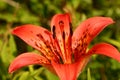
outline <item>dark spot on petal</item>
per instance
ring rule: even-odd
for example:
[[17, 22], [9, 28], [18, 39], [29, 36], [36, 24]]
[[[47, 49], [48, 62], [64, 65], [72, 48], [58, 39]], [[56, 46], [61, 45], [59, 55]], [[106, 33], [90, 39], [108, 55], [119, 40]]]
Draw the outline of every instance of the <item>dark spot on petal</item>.
[[45, 29], [44, 33], [50, 35], [50, 32], [46, 30]]
[[35, 40], [31, 39], [29, 39], [33, 42]]
[[64, 29], [64, 22], [63, 21], [59, 21], [59, 26], [61, 31], [65, 30]]
[[34, 43], [36, 47], [40, 47], [36, 41], [35, 43]]
[[83, 37], [83, 39], [87, 37], [87, 34], [84, 34]]
[[41, 39], [43, 39], [43, 37], [40, 33], [35, 35]]
[[54, 25], [52, 28], [53, 36], [54, 40], [56, 38], [56, 34], [55, 29], [56, 29]]
[[64, 25], [64, 22], [63, 21], [59, 21], [59, 25]]
[[59, 40], [57, 41], [61, 43], [62, 42], [61, 39], [57, 39]]
[[89, 52], [90, 53], [95, 53], [97, 51], [94, 49]]
[[48, 61], [43, 62], [46, 63], [48, 63]]
[[33, 31], [29, 31], [32, 33], [33, 33]]
[[90, 25], [91, 24], [86, 25], [89, 27]]
[[88, 33], [89, 38], [90, 37], [93, 37], [95, 35]]
[[42, 50], [44, 48], [42, 48], [40, 43], [35, 41], [34, 43], [36, 47], [37, 47]]

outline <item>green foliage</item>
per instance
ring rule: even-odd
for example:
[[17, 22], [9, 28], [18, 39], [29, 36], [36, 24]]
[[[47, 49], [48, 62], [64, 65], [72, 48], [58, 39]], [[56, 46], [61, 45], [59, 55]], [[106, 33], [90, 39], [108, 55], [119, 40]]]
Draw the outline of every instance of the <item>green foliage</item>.
[[[34, 24], [39, 25], [45, 27], [49, 29], [50, 21], [53, 15], [57, 13], [66, 13], [66, 12], [70, 13], [72, 18], [73, 28], [74, 30], [80, 23], [80, 22], [90, 17], [95, 16], [106, 16], [110, 17], [114, 19], [116, 23], [108, 27], [98, 36], [97, 36], [91, 44], [90, 47], [96, 43], [101, 42], [107, 42], [114, 45], [114, 46], [120, 50], [120, 4], [120, 0], [0, 0], [0, 80], [58, 80], [58, 77], [53, 74], [46, 69], [40, 66], [31, 66], [23, 68], [19, 70], [12, 74], [8, 74], [8, 67], [12, 60], [18, 55], [22, 52], [32, 51], [34, 50], [19, 39], [10, 34], [11, 30], [11, 29], [17, 26], [24, 24]], [[116, 61], [106, 57], [94, 55], [89, 62], [88, 66], [88, 72], [85, 67], [85, 69], [79, 77], [78, 80], [87, 80], [88, 77], [89, 79], [88, 80], [120, 80], [120, 64]]]
[[87, 74], [87, 80], [91, 80], [91, 76], [90, 69], [88, 67]]

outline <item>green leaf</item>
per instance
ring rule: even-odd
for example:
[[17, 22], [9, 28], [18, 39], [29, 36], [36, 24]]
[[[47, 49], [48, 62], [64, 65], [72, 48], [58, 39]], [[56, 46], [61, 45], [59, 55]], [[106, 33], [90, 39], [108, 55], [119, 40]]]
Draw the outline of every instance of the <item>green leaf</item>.
[[55, 75], [46, 69], [45, 71], [47, 79], [50, 80], [59, 80], [59, 78]]
[[20, 76], [19, 80], [31, 80], [29, 76], [29, 72], [25, 72]]
[[16, 48], [16, 44], [14, 39], [12, 35], [10, 35], [9, 42], [9, 44], [10, 52], [14, 54], [17, 50]]
[[7, 47], [7, 42], [3, 42], [5, 43], [3, 45], [0, 53], [1, 59], [3, 63], [7, 63], [8, 65], [8, 61], [6, 61], [10, 58], [8, 58]]
[[14, 57], [14, 55], [13, 55], [16, 51], [16, 46], [12, 35], [10, 35], [9, 40], [4, 40], [4, 44], [3, 42], [0, 54], [2, 62], [7, 66], [8, 64], [9, 66], [9, 64]]

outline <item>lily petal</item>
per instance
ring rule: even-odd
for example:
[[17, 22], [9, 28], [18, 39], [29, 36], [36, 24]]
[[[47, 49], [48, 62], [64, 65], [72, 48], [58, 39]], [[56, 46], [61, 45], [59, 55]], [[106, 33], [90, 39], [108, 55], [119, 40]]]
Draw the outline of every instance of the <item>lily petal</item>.
[[99, 43], [101, 44], [97, 44], [90, 49], [86, 55], [100, 54], [103, 55], [110, 57], [120, 62], [120, 54], [118, 50], [116, 48], [109, 44], [105, 43]]
[[69, 14], [59, 14], [55, 15], [52, 19], [51, 24], [51, 29], [53, 36], [53, 38], [57, 41], [58, 45], [57, 45], [59, 48], [59, 52], [61, 53], [59, 53], [64, 63], [71, 63], [71, 37], [72, 35], [71, 22]]
[[74, 67], [76, 66], [73, 64], [64, 64], [52, 63], [53, 66], [56, 72], [60, 79], [61, 80], [76, 80], [77, 78], [77, 72], [76, 67], [78, 66]]
[[89, 57], [87, 56], [83, 57], [81, 57], [77, 62], [70, 64], [61, 64], [53, 62], [52, 61], [52, 65], [60, 79], [61, 80], [76, 80], [79, 75], [85, 67], [89, 59]]
[[15, 58], [11, 64], [10, 65], [9, 69], [9, 73], [11, 73], [20, 68], [28, 65], [35, 64], [41, 65], [44, 64], [50, 64], [50, 62], [44, 57], [38, 54], [32, 53], [24, 53]]
[[40, 46], [39, 42], [42, 41], [39, 36], [41, 34], [42, 37], [46, 37], [44, 38], [45, 40], [50, 42], [50, 39], [48, 34], [45, 34], [50, 32], [45, 29], [41, 27], [29, 24], [26, 25], [24, 25], [16, 27], [12, 32], [12, 34], [16, 35], [17, 36], [26, 42], [26, 43], [35, 48], [38, 50], [40, 50], [39, 44]]
[[[74, 54], [75, 52], [75, 57], [79, 58], [79, 57], [82, 53], [83, 55], [87, 47], [93, 38], [97, 36], [107, 25], [114, 23], [114, 22], [111, 18], [105, 17], [93, 17], [91, 18], [90, 18], [81, 23], [74, 32], [73, 34], [72, 41], [72, 48], [74, 52], [75, 50]], [[79, 53], [76, 53], [77, 52]]]
[[53, 50], [53, 48], [54, 44], [52, 44], [52, 40], [51, 37], [52, 37], [51, 33], [47, 30], [41, 27], [33, 25], [27, 24], [29, 25], [25, 25], [19, 26], [12, 31], [13, 34], [17, 36], [23, 40], [28, 44], [40, 51], [42, 51], [40, 52], [44, 54], [43, 55], [47, 58], [51, 60], [52, 59], [58, 59], [58, 56], [55, 56], [58, 54], [54, 54], [52, 50]]

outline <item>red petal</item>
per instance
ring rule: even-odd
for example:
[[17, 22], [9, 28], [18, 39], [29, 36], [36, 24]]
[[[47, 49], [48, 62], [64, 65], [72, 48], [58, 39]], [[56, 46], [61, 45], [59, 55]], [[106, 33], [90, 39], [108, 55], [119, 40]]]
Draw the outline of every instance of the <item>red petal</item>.
[[[72, 41], [72, 47], [73, 51], [79, 52], [74, 55], [78, 57], [82, 54], [82, 52], [80, 51], [83, 51], [83, 53], [84, 53], [88, 45], [94, 37], [95, 37], [108, 25], [113, 23], [113, 20], [111, 18], [105, 17], [94, 17], [90, 18], [81, 23], [74, 32], [73, 34]], [[80, 52], [81, 52], [81, 54], [79, 53]]]
[[77, 76], [77, 72], [76, 67], [78, 66], [74, 67], [76, 66], [73, 64], [64, 64], [52, 63], [53, 66], [60, 79], [61, 80], [76, 80]]
[[54, 54], [52, 50], [53, 50], [53, 46], [51, 37], [52, 37], [51, 33], [45, 29], [41, 27], [33, 25], [27, 24], [29, 25], [26, 25], [20, 26], [14, 29], [12, 33], [17, 36], [21, 38], [23, 40], [28, 44], [35, 48], [43, 53], [44, 56], [51, 60], [51, 59], [55, 58], [56, 60], [57, 58]]
[[10, 65], [9, 69], [9, 73], [11, 73], [20, 68], [28, 65], [35, 64], [40, 64], [38, 65], [45, 64], [50, 64], [48, 60], [44, 57], [38, 54], [30, 53], [24, 53], [18, 56], [18, 57], [14, 59], [12, 63]]
[[55, 15], [52, 19], [51, 24], [51, 30], [53, 34], [53, 38], [56, 40], [57, 40], [58, 45], [56, 46], [58, 46], [61, 53], [60, 54], [63, 60], [63, 62], [67, 63], [71, 63], [71, 34], [72, 36], [71, 22], [69, 14], [59, 14]]
[[101, 54], [112, 58], [120, 62], [120, 54], [118, 50], [116, 48], [109, 44], [105, 43], [100, 43], [102, 44], [97, 44], [90, 49], [87, 55], [97, 54]]
[[85, 67], [88, 61], [88, 58], [86, 57], [82, 57], [78, 60], [79, 61], [72, 64], [63, 64], [53, 63], [55, 62], [52, 63], [53, 67], [55, 70], [60, 79], [61, 80], [77, 80], [77, 78], [82, 71]]
[[26, 43], [30, 45], [38, 50], [40, 50], [39, 45], [40, 45], [39, 42], [42, 41], [39, 37], [38, 35], [41, 34], [42, 36], [42, 38], [43, 36], [45, 40], [50, 42], [50, 39], [48, 34], [45, 33], [48, 32], [48, 33], [50, 32], [45, 29], [41, 27], [33, 25], [27, 24], [29, 25], [25, 25], [19, 26], [18, 27], [14, 29], [12, 33], [17, 36], [19, 37], [26, 42]]

